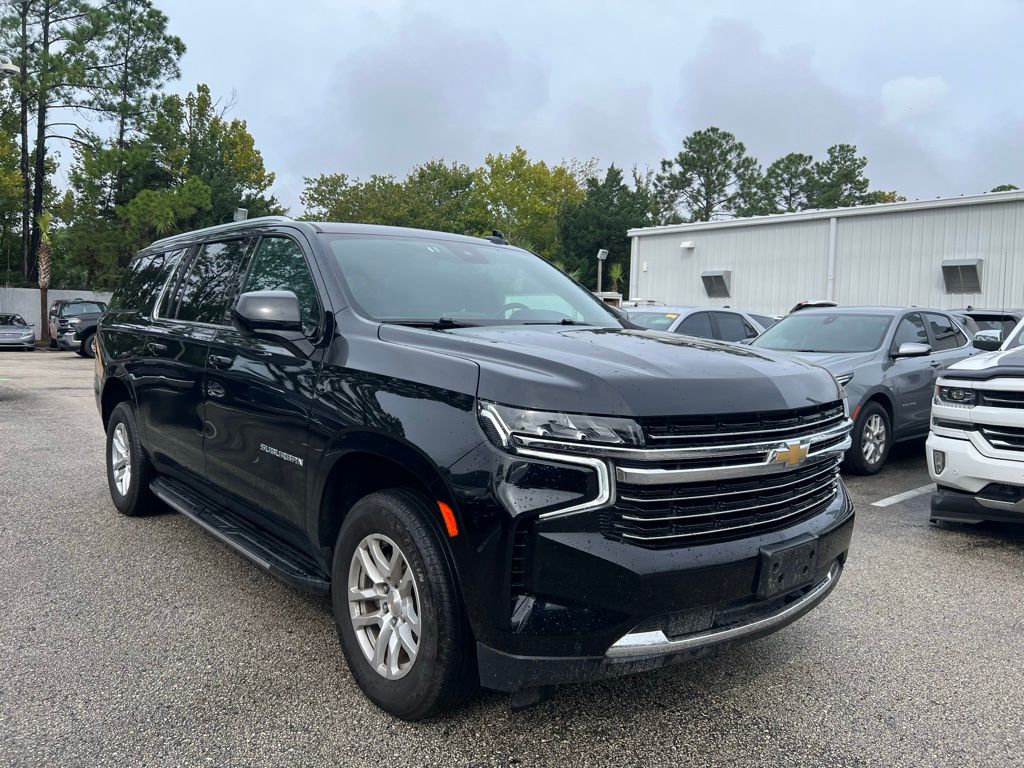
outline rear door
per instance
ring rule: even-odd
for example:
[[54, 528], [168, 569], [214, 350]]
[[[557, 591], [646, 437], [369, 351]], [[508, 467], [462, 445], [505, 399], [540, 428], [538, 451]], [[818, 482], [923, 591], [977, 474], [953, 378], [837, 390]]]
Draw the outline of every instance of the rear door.
[[936, 373], [936, 378], [939, 371], [975, 353], [974, 349], [966, 335], [954, 321], [947, 315], [940, 313], [927, 312], [925, 316], [931, 341], [932, 351], [932, 366]]
[[218, 329], [213, 339], [207, 371], [205, 419], [206, 423], [205, 452], [209, 480], [236, 500], [244, 511], [256, 512], [263, 523], [300, 531], [304, 525], [309, 420], [320, 368], [319, 356], [314, 354], [325, 325], [324, 305], [314, 275], [315, 265], [307, 244], [299, 237], [280, 230], [261, 237], [242, 283], [241, 291], [290, 290], [299, 297], [306, 339], [293, 342], [249, 334], [229, 325]]
[[146, 437], [156, 465], [162, 470], [198, 480], [205, 480], [205, 461], [203, 450], [205, 365], [210, 343], [216, 331], [226, 323], [227, 302], [233, 297], [250, 238], [242, 237], [198, 244], [163, 298], [147, 333], [145, 352], [135, 384], [141, 412], [145, 421]]

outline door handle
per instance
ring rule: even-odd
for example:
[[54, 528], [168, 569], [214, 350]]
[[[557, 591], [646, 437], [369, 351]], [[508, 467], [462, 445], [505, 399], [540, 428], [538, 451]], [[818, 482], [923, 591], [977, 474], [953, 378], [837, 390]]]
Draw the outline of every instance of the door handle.
[[231, 357], [220, 355], [210, 355], [208, 358], [208, 363], [211, 367], [219, 369], [225, 369], [230, 368], [233, 363], [233, 359]]
[[168, 348], [166, 344], [151, 341], [147, 343], [147, 350], [153, 353], [161, 353], [166, 352]]
[[939, 368], [943, 366], [943, 362], [941, 361], [934, 361], [929, 364], [933, 368]]

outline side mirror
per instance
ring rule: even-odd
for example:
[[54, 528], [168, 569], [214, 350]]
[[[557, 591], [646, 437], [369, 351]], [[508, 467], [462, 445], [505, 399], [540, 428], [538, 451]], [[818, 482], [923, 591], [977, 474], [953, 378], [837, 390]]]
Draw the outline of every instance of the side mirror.
[[986, 330], [984, 331], [979, 331], [975, 336], [973, 340], [973, 346], [977, 349], [984, 351], [998, 351], [1002, 345], [1002, 335], [1000, 331], [992, 330]]
[[903, 358], [925, 356], [930, 354], [932, 350], [930, 345], [926, 344], [911, 342], [905, 342], [900, 345], [894, 357], [899, 358]]
[[254, 291], [241, 294], [232, 313], [233, 317], [242, 328], [252, 332], [257, 331], [302, 332], [301, 312], [297, 296], [292, 291]]

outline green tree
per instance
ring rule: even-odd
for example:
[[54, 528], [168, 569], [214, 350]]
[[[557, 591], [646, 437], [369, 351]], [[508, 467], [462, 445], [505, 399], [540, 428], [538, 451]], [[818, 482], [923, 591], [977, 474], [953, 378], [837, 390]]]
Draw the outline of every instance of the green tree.
[[800, 211], [808, 208], [814, 179], [813, 160], [811, 155], [793, 152], [780, 158], [769, 165], [764, 176], [764, 185], [769, 210], [764, 213], [779, 213]]
[[684, 139], [682, 149], [675, 157], [661, 161], [661, 169], [654, 181], [659, 200], [659, 217], [662, 224], [680, 221], [705, 221], [734, 215], [757, 188], [760, 172], [757, 160], [748, 155], [744, 144], [731, 133], [714, 126], [696, 131]]
[[814, 162], [811, 190], [808, 201], [809, 207], [822, 209], [853, 206], [873, 202], [868, 192], [869, 180], [864, 174], [867, 163], [867, 157], [857, 155], [857, 147], [849, 144], [837, 144], [828, 148], [826, 160]]
[[305, 208], [304, 218], [311, 220], [377, 224], [395, 226], [409, 226], [410, 216], [404, 185], [391, 175], [375, 175], [364, 181], [349, 178], [345, 173], [333, 173], [305, 179], [304, 191], [300, 198]]
[[481, 171], [460, 163], [445, 164], [444, 160], [433, 160], [414, 168], [405, 181], [401, 196], [408, 226], [462, 234], [478, 234], [488, 229], [488, 216], [485, 202], [480, 187]]
[[1018, 187], [1012, 184], [1008, 183], [997, 185], [997, 186], [990, 190], [990, 192], [999, 192], [1014, 191], [1019, 189]]
[[543, 161], [531, 161], [523, 148], [518, 146], [509, 154], [489, 154], [480, 173], [479, 188], [485, 208], [488, 224], [486, 228], [498, 228], [513, 243], [530, 249], [550, 260], [558, 259], [562, 250], [559, 236], [558, 213], [565, 207], [581, 202], [586, 197], [577, 175], [583, 170], [566, 163], [550, 166]]
[[583, 200], [565, 205], [559, 215], [561, 248], [569, 272], [586, 285], [596, 287], [596, 254], [601, 248], [609, 250], [605, 268], [610, 280], [614, 266], [628, 264], [630, 253], [630, 240], [626, 233], [631, 228], [651, 225], [654, 221], [654, 203], [651, 174], [641, 174], [634, 170], [631, 184], [626, 182], [622, 170], [612, 164], [601, 179], [593, 175], [586, 180]]

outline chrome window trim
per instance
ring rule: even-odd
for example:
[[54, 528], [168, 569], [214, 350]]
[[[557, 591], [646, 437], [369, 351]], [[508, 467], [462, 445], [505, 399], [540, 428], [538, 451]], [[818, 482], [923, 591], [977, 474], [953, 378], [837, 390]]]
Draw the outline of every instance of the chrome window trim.
[[706, 631], [671, 640], [660, 630], [628, 633], [615, 642], [605, 653], [605, 658], [612, 659], [640, 656], [651, 656], [668, 655], [775, 629], [797, 618], [825, 598], [837, 582], [842, 568], [836, 562], [822, 581], [815, 585], [804, 595], [775, 613], [745, 624]]

